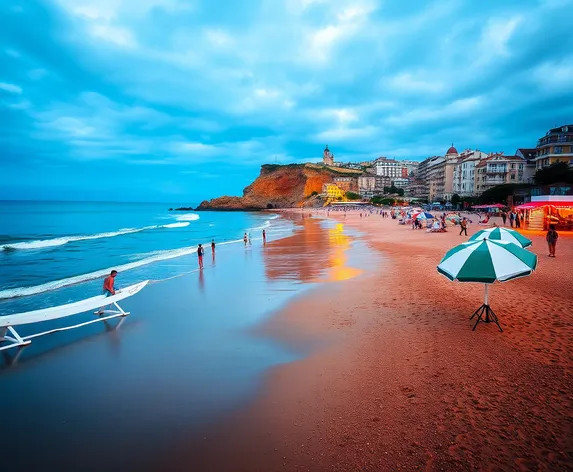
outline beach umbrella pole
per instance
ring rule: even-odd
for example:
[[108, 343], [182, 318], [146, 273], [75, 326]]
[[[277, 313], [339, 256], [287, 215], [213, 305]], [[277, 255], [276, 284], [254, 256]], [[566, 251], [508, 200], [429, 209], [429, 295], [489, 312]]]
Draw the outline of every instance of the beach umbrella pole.
[[474, 331], [480, 321], [487, 323], [494, 322], [498, 327], [501, 332], [504, 332], [500, 325], [497, 317], [494, 312], [491, 308], [488, 303], [488, 285], [486, 282], [485, 287], [484, 302], [473, 314], [470, 318], [471, 319], [477, 316], [476, 322], [473, 328]]

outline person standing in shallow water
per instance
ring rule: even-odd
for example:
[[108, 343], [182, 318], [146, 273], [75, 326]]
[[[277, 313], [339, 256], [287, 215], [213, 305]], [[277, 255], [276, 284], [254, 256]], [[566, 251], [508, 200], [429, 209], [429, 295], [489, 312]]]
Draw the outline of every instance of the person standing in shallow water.
[[199, 244], [197, 249], [198, 259], [199, 268], [202, 269], [203, 269], [203, 262], [204, 250], [202, 246], [202, 244]]
[[555, 249], [557, 240], [559, 236], [556, 230], [555, 229], [555, 225], [550, 225], [549, 230], [546, 236], [546, 240], [548, 244], [549, 250], [549, 257], [555, 257]]
[[[108, 297], [112, 296], [116, 294], [115, 282], [115, 278], [118, 272], [116, 270], [112, 270], [109, 276], [104, 279], [103, 289], [102, 294]], [[99, 315], [104, 314], [105, 310], [108, 307], [104, 305], [96, 313]]]
[[266, 233], [265, 229], [262, 230], [263, 244], [267, 243], [266, 242]]
[[243, 239], [246, 246], [248, 242], [248, 236], [246, 232], [244, 233], [244, 237]]

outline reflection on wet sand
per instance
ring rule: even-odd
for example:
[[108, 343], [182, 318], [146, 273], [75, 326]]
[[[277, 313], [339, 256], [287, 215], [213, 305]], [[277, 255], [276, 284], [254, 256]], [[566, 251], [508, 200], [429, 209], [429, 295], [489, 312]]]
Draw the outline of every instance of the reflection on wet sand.
[[[8, 368], [13, 368], [19, 365], [45, 360], [45, 358], [75, 348], [77, 348], [83, 344], [90, 343], [97, 339], [105, 336], [109, 342], [110, 351], [119, 359], [121, 352], [121, 332], [125, 331], [126, 327], [120, 330], [126, 318], [122, 317], [118, 323], [114, 324], [107, 321], [103, 321], [104, 331], [95, 333], [87, 336], [85, 334], [80, 337], [74, 338], [68, 341], [62, 341], [60, 336], [55, 335], [57, 340], [47, 350], [38, 343], [16, 349], [11, 352], [5, 350], [1, 352], [0, 372]], [[127, 328], [132, 329], [142, 323], [138, 320], [131, 320]]]
[[312, 218], [298, 218], [294, 219], [302, 226], [302, 230], [296, 232], [293, 236], [268, 243], [265, 246], [264, 254], [265, 272], [268, 278], [272, 280], [297, 280], [305, 283], [344, 280], [357, 276], [361, 271], [357, 269], [347, 266], [347, 252], [350, 248], [352, 239], [344, 233], [344, 225], [340, 223], [331, 228], [325, 227], [323, 221]]

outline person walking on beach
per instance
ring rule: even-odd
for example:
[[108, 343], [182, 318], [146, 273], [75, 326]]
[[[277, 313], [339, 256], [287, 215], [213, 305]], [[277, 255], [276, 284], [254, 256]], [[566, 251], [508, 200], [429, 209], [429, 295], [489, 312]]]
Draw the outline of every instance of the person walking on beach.
[[520, 228], [520, 216], [518, 212], [515, 212], [515, 226], [516, 228]]
[[514, 213], [512, 212], [510, 212], [509, 215], [510, 226], [513, 228], [514, 226]]
[[245, 245], [246, 246], [248, 242], [248, 237], [246, 231], [244, 234], [244, 238], [243, 238]]
[[265, 229], [262, 230], [263, 244], [267, 243], [266, 242], [266, 233]]
[[459, 235], [462, 235], [463, 232], [467, 237], [467, 221], [465, 217], [461, 220], [460, 224], [461, 228]]
[[558, 239], [559, 235], [555, 229], [555, 224], [554, 226], [553, 224], [549, 226], [549, 230], [546, 236], [546, 240], [548, 244], [549, 250], [549, 257], [555, 257], [555, 251], [556, 243]]
[[211, 244], [211, 248], [213, 255], [215, 252], [216, 245], [214, 241], [215, 240], [212, 240]]
[[204, 266], [203, 263], [204, 249], [202, 246], [202, 244], [199, 244], [197, 249], [198, 259], [199, 269], [201, 269], [202, 270]]
[[[108, 297], [112, 296], [116, 294], [115, 282], [115, 278], [117, 274], [117, 270], [112, 270], [109, 276], [104, 279], [102, 294]], [[104, 314], [105, 309], [108, 305], [104, 305], [95, 313], [99, 315]]]

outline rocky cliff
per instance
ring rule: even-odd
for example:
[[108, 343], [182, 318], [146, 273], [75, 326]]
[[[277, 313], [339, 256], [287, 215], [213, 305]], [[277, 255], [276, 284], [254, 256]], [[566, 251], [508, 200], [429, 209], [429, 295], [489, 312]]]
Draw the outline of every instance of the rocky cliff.
[[338, 175], [358, 175], [359, 172], [346, 172], [312, 164], [292, 164], [290, 165], [262, 165], [259, 177], [250, 185], [245, 188], [242, 197], [233, 197], [225, 196], [202, 202], [195, 210], [256, 210], [278, 208], [296, 207], [302, 205], [314, 192], [321, 193], [323, 184], [333, 182], [333, 178]]

